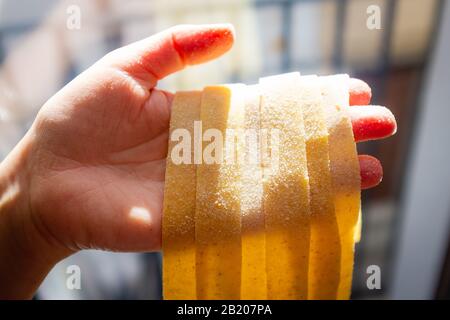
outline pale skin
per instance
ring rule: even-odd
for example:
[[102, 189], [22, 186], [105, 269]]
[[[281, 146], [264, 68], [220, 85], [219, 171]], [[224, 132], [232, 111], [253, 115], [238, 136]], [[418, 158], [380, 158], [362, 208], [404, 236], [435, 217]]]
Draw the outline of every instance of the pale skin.
[[[156, 251], [161, 249], [161, 222], [166, 154], [172, 94], [155, 88], [158, 80], [189, 65], [202, 63], [218, 57], [232, 47], [234, 35], [231, 25], [178, 26], [110, 53], [84, 72], [51, 98], [41, 109], [27, 134], [0, 165], [0, 298], [18, 299], [31, 298], [46, 275], [57, 262], [78, 251], [86, 248], [129, 252]], [[352, 118], [356, 141], [383, 138], [395, 132], [395, 119], [386, 108], [373, 106], [354, 107]], [[374, 187], [382, 180], [382, 170], [378, 160], [369, 156], [360, 156], [362, 188]], [[370, 102], [370, 89], [357, 80], [353, 80], [350, 103], [362, 105]]]

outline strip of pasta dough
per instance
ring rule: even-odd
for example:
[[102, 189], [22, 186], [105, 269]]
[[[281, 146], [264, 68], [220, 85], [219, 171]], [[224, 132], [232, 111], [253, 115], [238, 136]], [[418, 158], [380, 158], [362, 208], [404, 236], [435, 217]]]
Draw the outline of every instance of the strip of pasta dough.
[[351, 292], [354, 253], [355, 237], [360, 209], [360, 170], [355, 141], [353, 135], [351, 120], [348, 113], [349, 103], [349, 90], [348, 85], [349, 79], [348, 75], [337, 75], [333, 76], [321, 77], [323, 98], [326, 107], [327, 123], [329, 134], [329, 151], [335, 209], [338, 223], [341, 242], [341, 257], [340, 280], [337, 299], [349, 299]]
[[196, 222], [195, 226], [197, 267], [196, 271], [197, 279], [197, 295], [199, 299], [240, 299], [241, 277], [241, 251], [240, 172], [239, 163], [235, 155], [234, 163], [229, 162], [233, 154], [238, 155], [242, 152], [240, 143], [236, 143], [235, 132], [229, 131], [242, 128], [244, 119], [244, 85], [210, 86], [203, 89], [201, 108], [201, 117], [203, 129], [204, 140], [214, 140], [203, 148], [203, 163], [197, 166]]
[[242, 272], [241, 295], [241, 299], [267, 299], [267, 292], [265, 254], [265, 230], [263, 206], [263, 190], [262, 173], [260, 147], [260, 91], [258, 85], [247, 86], [245, 110], [244, 131], [240, 137], [245, 139], [245, 154], [242, 160], [241, 194], [242, 226]]
[[268, 299], [306, 299], [308, 287], [308, 273], [310, 230], [309, 190], [306, 156], [305, 137], [301, 104], [298, 94], [300, 78], [300, 73], [290, 73], [260, 79], [260, 83], [262, 95], [261, 106], [261, 130], [268, 130], [271, 135], [279, 133], [279, 141], [270, 140], [270, 161], [266, 161], [265, 150], [263, 150], [263, 186], [264, 190], [263, 203], [265, 217], [266, 239], [266, 262]]
[[355, 228], [355, 235], [354, 237], [355, 243], [359, 243], [361, 239], [362, 227], [362, 213], [360, 208], [359, 217], [358, 215], [358, 220], [357, 224]]
[[162, 232], [163, 266], [163, 299], [196, 299], [195, 244], [195, 233], [196, 169], [193, 160], [193, 150], [191, 140], [194, 129], [194, 122], [200, 119], [201, 92], [197, 91], [190, 92], [177, 92], [173, 100], [170, 125], [170, 135], [168, 153], [166, 165], [165, 186], [163, 211]]
[[299, 93], [302, 103], [306, 140], [307, 159], [310, 191], [311, 228], [308, 299], [336, 299], [340, 275], [340, 240], [334, 205], [329, 162], [328, 135], [320, 83], [318, 76], [301, 76]]

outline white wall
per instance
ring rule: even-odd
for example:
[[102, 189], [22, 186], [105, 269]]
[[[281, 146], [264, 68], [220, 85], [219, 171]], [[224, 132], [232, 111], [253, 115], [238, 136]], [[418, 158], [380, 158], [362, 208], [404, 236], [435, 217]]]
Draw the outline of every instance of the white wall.
[[397, 250], [398, 254], [395, 266], [390, 297], [396, 299], [433, 299], [439, 278], [449, 236], [450, 216], [450, 63], [450, 3], [445, 1], [442, 16], [442, 22], [435, 50], [425, 83], [417, 135], [413, 143], [412, 160], [407, 171], [407, 179], [403, 196], [404, 204], [403, 218]]

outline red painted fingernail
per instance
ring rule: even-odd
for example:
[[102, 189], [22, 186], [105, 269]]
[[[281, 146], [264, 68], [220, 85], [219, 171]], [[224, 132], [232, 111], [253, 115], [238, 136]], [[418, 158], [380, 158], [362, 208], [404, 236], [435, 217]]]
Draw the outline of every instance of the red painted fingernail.
[[354, 137], [356, 142], [372, 140], [384, 138], [395, 134], [397, 127], [396, 121], [394, 116], [390, 110], [381, 106], [374, 106], [370, 105], [368, 106], [355, 106], [349, 109], [352, 122]]
[[383, 169], [381, 164], [379, 160], [371, 156], [367, 155], [360, 155], [359, 158], [360, 169], [361, 181], [361, 189], [368, 189], [376, 186], [382, 181], [383, 173]]
[[233, 44], [235, 37], [234, 27], [231, 24], [226, 23], [222, 24], [200, 25], [179, 26], [179, 30], [174, 31], [174, 43], [183, 57], [187, 64], [198, 64], [212, 59], [219, 56], [231, 48]]
[[349, 103], [351, 106], [356, 105], [367, 105], [370, 103], [371, 97], [371, 89], [367, 83], [359, 79], [354, 78], [350, 78], [349, 85]]

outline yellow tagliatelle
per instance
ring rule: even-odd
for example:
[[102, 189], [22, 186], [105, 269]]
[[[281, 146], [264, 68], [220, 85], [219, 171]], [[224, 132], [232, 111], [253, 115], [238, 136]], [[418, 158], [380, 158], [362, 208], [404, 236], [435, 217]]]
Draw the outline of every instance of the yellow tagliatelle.
[[[298, 95], [300, 77], [299, 72], [259, 79], [262, 97], [261, 104], [261, 129], [270, 131], [270, 134], [279, 134], [279, 141], [271, 141], [270, 149], [271, 157], [269, 164], [263, 163], [263, 185], [264, 189], [263, 202], [266, 230], [266, 251], [267, 293], [269, 299], [306, 299], [308, 287], [308, 271], [310, 228], [309, 194], [304, 125], [300, 99]], [[273, 154], [278, 153], [278, 160]]]
[[346, 299], [350, 298], [355, 244], [359, 239], [361, 230], [360, 193], [360, 171], [348, 108], [348, 75], [324, 77], [311, 76], [301, 77], [299, 73], [289, 73], [260, 79], [259, 85], [247, 86], [241, 84], [208, 86], [201, 92], [178, 92], [173, 99], [170, 129], [169, 156], [167, 161], [162, 234], [163, 256], [163, 293], [165, 299]]
[[328, 132], [325, 117], [325, 113], [320, 84], [317, 76], [307, 76], [301, 78], [298, 94], [301, 98], [305, 126], [307, 158], [310, 192], [311, 228], [308, 299], [336, 299], [340, 276], [340, 260], [341, 256], [339, 232], [336, 218], [329, 162], [328, 139]]
[[360, 209], [360, 182], [359, 163], [353, 135], [352, 126], [348, 111], [349, 92], [348, 85], [349, 79], [348, 75], [338, 75], [321, 78], [324, 101], [326, 109], [327, 125], [329, 133], [329, 154], [336, 215], [338, 224], [341, 244], [341, 254], [340, 281], [337, 298], [340, 299], [349, 299], [351, 292], [351, 288], [354, 256], [355, 236]]
[[[179, 92], [175, 95], [172, 105], [172, 110], [168, 156], [166, 164], [165, 189], [162, 228], [163, 270], [163, 295], [165, 299], [196, 299], [195, 244], [195, 226], [196, 170], [193, 160], [193, 149], [182, 150], [189, 153], [187, 158], [177, 151], [177, 144], [184, 143], [191, 147], [191, 142], [181, 140], [193, 136], [194, 122], [200, 119], [201, 92]], [[187, 161], [180, 163], [182, 159]]]
[[263, 190], [262, 173], [260, 140], [259, 136], [260, 130], [260, 93], [258, 85], [247, 87], [245, 107], [245, 111], [244, 130], [239, 138], [244, 140], [245, 152], [240, 159], [242, 172], [241, 181], [241, 206], [242, 228], [242, 271], [241, 294], [241, 299], [267, 299], [266, 265], [265, 260], [265, 223], [262, 203], [263, 199]]
[[241, 174], [239, 164], [235, 156], [232, 162], [234, 151], [238, 154], [242, 152], [242, 147], [235, 140], [233, 136], [235, 132], [226, 131], [227, 129], [236, 130], [243, 127], [244, 119], [244, 85], [235, 85], [231, 86], [216, 86], [206, 87], [203, 92], [201, 107], [201, 117], [204, 134], [204, 140], [210, 140], [203, 149], [203, 163], [197, 166], [196, 221], [195, 225], [197, 269], [197, 294], [199, 299], [239, 299], [241, 286], [241, 237], [240, 182]]
[[355, 243], [359, 243], [361, 239], [362, 227], [362, 216], [361, 207], [360, 210], [358, 217], [358, 221], [357, 224], [355, 228], [355, 232], [354, 239]]

